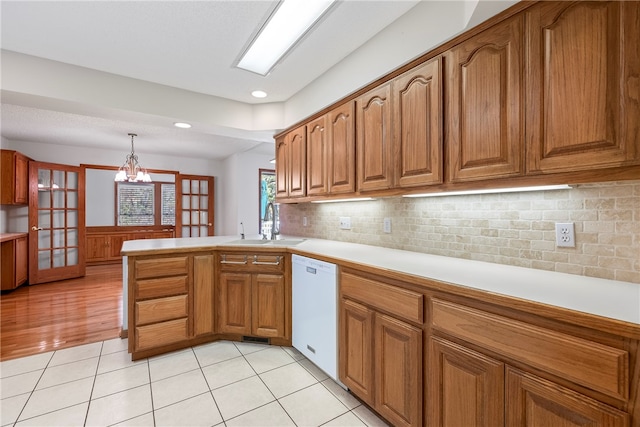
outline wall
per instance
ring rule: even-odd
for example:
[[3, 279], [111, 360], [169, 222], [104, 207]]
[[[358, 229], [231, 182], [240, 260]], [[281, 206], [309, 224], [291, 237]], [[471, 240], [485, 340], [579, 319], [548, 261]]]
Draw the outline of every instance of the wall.
[[[215, 177], [215, 235], [239, 234], [239, 221], [243, 220], [245, 224], [254, 224], [257, 230], [258, 212], [258, 169], [274, 167], [268, 162], [275, 155], [272, 151], [248, 151], [231, 157], [222, 161], [164, 156], [149, 154], [140, 154], [140, 161], [148, 169], [174, 170], [186, 174], [207, 175]], [[37, 161], [72, 165], [89, 164], [111, 166], [120, 166], [128, 152], [80, 147], [76, 147], [20, 141], [12, 141], [2, 138], [2, 148], [18, 151]], [[0, 232], [28, 232], [27, 207], [4, 206], [0, 207]], [[105, 206], [88, 208], [87, 213], [104, 211], [113, 212], [113, 196], [111, 197], [87, 198], [87, 202], [98, 203], [104, 202]], [[87, 217], [86, 221], [87, 225], [99, 225], [104, 221], [104, 217], [96, 218]], [[229, 200], [225, 196], [233, 196]]]
[[[281, 205], [280, 212], [282, 234], [353, 242], [446, 256], [491, 262], [636, 283], [640, 283], [640, 181], [578, 185], [569, 190], [439, 197], [418, 199], [392, 198], [361, 202], [314, 204]], [[555, 222], [575, 222], [576, 248], [555, 248]], [[339, 230], [338, 223], [340, 216], [350, 216], [352, 230]], [[392, 234], [383, 233], [383, 220], [386, 216], [392, 219]], [[305, 215], [308, 222], [307, 228], [302, 225]]]

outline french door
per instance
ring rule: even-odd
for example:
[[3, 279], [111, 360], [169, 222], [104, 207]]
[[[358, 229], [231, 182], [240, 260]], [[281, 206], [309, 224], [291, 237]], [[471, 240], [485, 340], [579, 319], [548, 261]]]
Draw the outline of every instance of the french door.
[[29, 284], [35, 284], [85, 276], [85, 172], [83, 168], [66, 165], [29, 161]]
[[176, 235], [179, 237], [202, 237], [214, 235], [214, 178], [210, 176], [190, 175], [178, 175], [176, 185], [177, 194], [176, 225]]

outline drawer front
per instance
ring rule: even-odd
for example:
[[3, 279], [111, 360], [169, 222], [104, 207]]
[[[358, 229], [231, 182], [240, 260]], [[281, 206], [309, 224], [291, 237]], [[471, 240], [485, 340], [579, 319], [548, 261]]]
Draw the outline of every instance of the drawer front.
[[172, 297], [155, 299], [137, 302], [135, 307], [136, 325], [142, 325], [180, 318], [188, 316], [188, 300], [187, 295], [181, 295]]
[[423, 295], [418, 293], [396, 287], [360, 277], [349, 273], [341, 273], [339, 286], [343, 295], [395, 315], [396, 317], [420, 324], [424, 322]]
[[186, 294], [188, 290], [187, 285], [187, 275], [155, 279], [136, 280], [135, 297], [136, 300], [155, 298], [181, 294]]
[[150, 259], [135, 260], [134, 269], [135, 278], [138, 279], [162, 277], [179, 275], [188, 273], [188, 256], [180, 256], [178, 257], [173, 257]]
[[284, 254], [272, 254], [244, 253], [240, 254], [236, 253], [224, 253], [219, 255], [219, 266], [221, 271], [236, 272], [254, 272], [277, 273], [283, 273], [286, 258]]
[[597, 391], [625, 400], [629, 394], [629, 357], [626, 351], [562, 333], [449, 302], [433, 299], [432, 304], [432, 316], [433, 328], [513, 359], [554, 374]]
[[136, 335], [135, 350], [143, 350], [183, 341], [188, 339], [188, 318], [174, 320], [148, 325], [136, 327]]

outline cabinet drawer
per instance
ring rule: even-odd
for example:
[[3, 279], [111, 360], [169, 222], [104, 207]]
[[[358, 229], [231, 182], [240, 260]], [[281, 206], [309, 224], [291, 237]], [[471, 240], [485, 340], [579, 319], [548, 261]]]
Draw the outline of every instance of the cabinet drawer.
[[136, 300], [143, 299], [155, 298], [187, 293], [187, 275], [155, 279], [136, 280], [135, 297]]
[[278, 273], [284, 272], [285, 256], [282, 254], [240, 254], [236, 253], [232, 254], [223, 254], [219, 255], [219, 266], [221, 271], [246, 272], [255, 272]]
[[150, 259], [135, 260], [134, 270], [135, 278], [139, 279], [170, 276], [183, 274], [187, 274], [188, 270], [188, 256], [181, 256], [179, 257], [174, 257]]
[[187, 295], [181, 295], [172, 297], [155, 299], [137, 302], [135, 314], [136, 318], [136, 325], [142, 325], [180, 318], [188, 316], [188, 300]]
[[423, 295], [418, 293], [396, 287], [372, 280], [363, 278], [349, 273], [340, 273], [340, 288], [343, 295], [395, 315], [396, 317], [420, 324], [423, 323], [424, 318], [423, 301]]
[[143, 326], [136, 327], [136, 337], [135, 350], [144, 350], [182, 341], [188, 339], [188, 319], [185, 318]]
[[452, 303], [433, 299], [432, 305], [432, 323], [434, 329], [459, 338], [510, 358], [559, 376], [597, 391], [625, 400], [629, 394], [629, 357], [626, 351], [544, 328]]

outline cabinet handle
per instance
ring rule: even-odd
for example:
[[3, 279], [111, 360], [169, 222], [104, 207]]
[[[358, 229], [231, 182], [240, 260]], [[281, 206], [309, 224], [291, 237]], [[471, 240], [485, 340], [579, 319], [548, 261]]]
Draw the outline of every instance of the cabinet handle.
[[276, 257], [276, 261], [274, 262], [262, 262], [257, 260], [259, 256], [255, 255], [252, 264], [255, 265], [279, 265], [280, 263], [281, 257], [279, 256]]
[[247, 263], [247, 257], [245, 254], [244, 261], [227, 261], [226, 259], [226, 255], [222, 255], [221, 258], [222, 256], [221, 264], [229, 264], [246, 265]]

